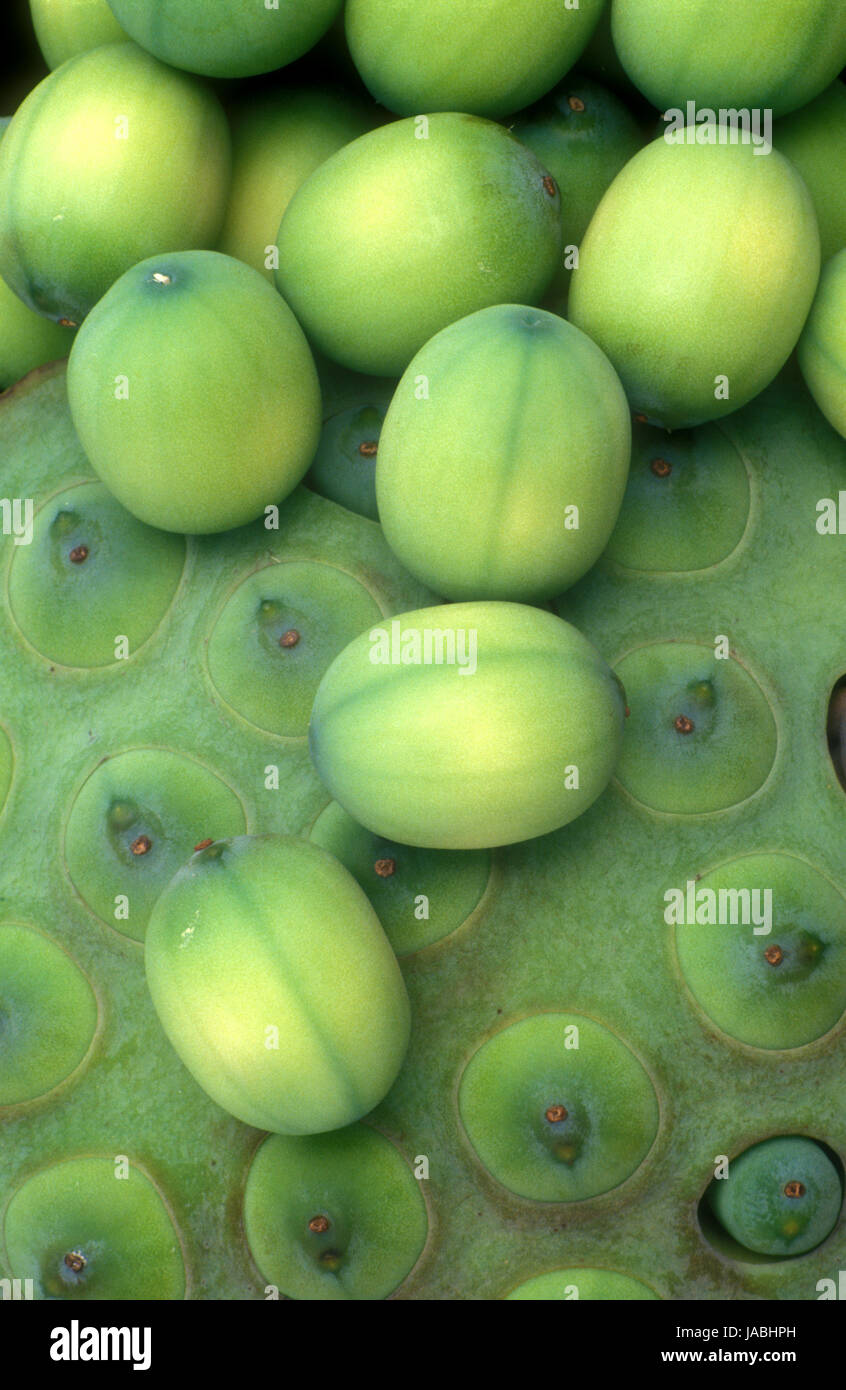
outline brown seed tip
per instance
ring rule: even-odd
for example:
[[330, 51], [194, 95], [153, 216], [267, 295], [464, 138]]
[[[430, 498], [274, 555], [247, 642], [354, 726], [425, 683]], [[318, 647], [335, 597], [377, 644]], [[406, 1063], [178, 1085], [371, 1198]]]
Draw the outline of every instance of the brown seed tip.
[[567, 1119], [568, 1113], [565, 1107], [560, 1104], [553, 1104], [545, 1111], [545, 1117], [549, 1123], [553, 1124], [560, 1123]]
[[764, 952], [764, 958], [773, 966], [778, 966], [784, 958], [784, 953], [780, 947], [775, 944], [771, 944]]
[[142, 856], [148, 853], [152, 847], [152, 842], [148, 836], [142, 834], [135, 839], [131, 845], [131, 850], [134, 856]]
[[795, 1180], [791, 1180], [784, 1186], [784, 1195], [789, 1198], [794, 1199], [802, 1197], [805, 1193], [805, 1188], [801, 1181]]
[[90, 552], [88, 546], [81, 544], [72, 548], [69, 554], [69, 559], [74, 564], [81, 564], [85, 562]]
[[550, 175], [546, 175], [543, 180], [543, 186], [548, 195], [554, 198], [558, 192], [558, 187], [554, 178]]
[[568, 104], [571, 110], [575, 112], [581, 112], [585, 110], [585, 103], [579, 98], [575, 96], [570, 96], [568, 99]]
[[294, 629], [289, 629], [279, 638], [279, 645], [283, 648], [289, 649], [294, 647], [300, 642], [300, 633]]
[[324, 1215], [317, 1215], [308, 1220], [308, 1229], [315, 1234], [325, 1234], [330, 1228], [330, 1220]]
[[359, 446], [359, 454], [364, 457], [371, 458], [377, 456], [378, 450], [378, 441], [364, 441]]
[[672, 469], [672, 465], [666, 459], [660, 458], [655, 458], [650, 465], [651, 470], [655, 476], [663, 479], [671, 475]]
[[690, 734], [694, 729], [694, 723], [690, 718], [684, 715], [678, 715], [674, 721], [674, 727], [678, 733], [685, 735]]
[[212, 845], [215, 842], [210, 838], [204, 839], [194, 846], [194, 853], [205, 849]]
[[647, 416], [641, 413], [635, 413], [633, 417], [636, 423], [643, 424], [647, 423]]
[[64, 1263], [68, 1268], [77, 1273], [81, 1272], [86, 1266], [86, 1258], [78, 1251], [70, 1251], [64, 1257]]
[[396, 861], [392, 858], [383, 858], [374, 862], [374, 870], [379, 877], [383, 878], [387, 878], [393, 875], [396, 870]]
[[78, 327], [78, 323], [75, 321], [67, 317], [63, 317], [58, 320], [59, 326], [74, 328]]

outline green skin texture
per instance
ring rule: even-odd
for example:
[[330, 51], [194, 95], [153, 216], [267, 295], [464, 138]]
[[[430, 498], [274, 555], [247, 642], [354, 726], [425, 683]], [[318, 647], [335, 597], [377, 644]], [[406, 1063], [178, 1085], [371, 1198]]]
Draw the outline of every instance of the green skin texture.
[[[728, 1177], [714, 1180], [707, 1193], [708, 1204], [721, 1225], [744, 1249], [767, 1256], [792, 1257], [802, 1255], [821, 1243], [831, 1232], [837, 1221], [843, 1198], [842, 1183], [836, 1168], [821, 1146], [805, 1136], [792, 1135], [770, 1139], [749, 1149], [730, 1161]], [[804, 1195], [791, 1198], [784, 1193], [785, 1186], [794, 1180], [805, 1187]]]
[[818, 406], [835, 430], [846, 439], [846, 248], [834, 256], [824, 267], [816, 297], [799, 343], [798, 359], [805, 380]]
[[103, 45], [126, 41], [128, 36], [118, 23], [105, 0], [29, 0], [33, 24], [40, 49], [49, 68], [55, 69], [72, 57]]
[[[659, 1103], [647, 1072], [620, 1039], [595, 1020], [575, 1014], [545, 1013], [519, 1020], [494, 1034], [471, 1058], [461, 1078], [458, 1095], [459, 1115], [471, 1145], [494, 1178], [517, 1195], [543, 1202], [578, 1202], [616, 1188], [634, 1173], [655, 1140], [659, 1123]], [[562, 1121], [549, 1121], [546, 1111], [559, 1104], [568, 1112]]]
[[548, 91], [577, 61], [599, 20], [604, 0], [581, 0], [579, 6], [566, 8], [557, 0], [490, 0], [482, 6], [472, 0], [428, 0], [424, 6], [416, 0], [347, 0], [345, 15], [346, 33], [351, 55], [366, 86], [380, 103], [401, 115], [413, 115], [423, 111], [459, 111], [498, 118], [525, 107]]
[[[635, 119], [619, 99], [604, 87], [581, 74], [573, 74], [535, 106], [520, 115], [510, 126], [512, 133], [531, 149], [557, 181], [561, 199], [563, 247], [578, 246], [603, 195], [618, 173], [643, 145], [643, 137]], [[557, 271], [543, 306], [565, 315], [572, 271], [563, 263]], [[571, 98], [581, 102], [584, 109], [575, 111], [569, 104]]]
[[317, 167], [346, 144], [370, 131], [378, 121], [375, 108], [345, 93], [324, 88], [308, 88], [302, 90], [275, 92], [262, 99], [246, 98], [231, 116], [233, 148], [232, 180], [223, 227], [217, 249], [246, 262], [274, 283], [274, 265], [268, 265], [268, 248], [273, 250], [281, 220], [293, 195]]
[[657, 1300], [659, 1296], [646, 1285], [628, 1276], [608, 1270], [573, 1268], [553, 1271], [525, 1281], [506, 1296], [506, 1301], [524, 1301], [529, 1300], [560, 1301], [592, 1300], [638, 1301]]
[[[772, 894], [772, 929], [769, 935], [739, 920], [713, 924], [686, 922], [675, 927], [676, 949], [684, 981], [707, 1016], [727, 1035], [756, 1048], [791, 1049], [817, 1040], [837, 1024], [846, 1008], [846, 903], [841, 893], [815, 869], [791, 855], [748, 855], [721, 865], [697, 879], [696, 889], [749, 889]], [[783, 953], [780, 963], [771, 964], [763, 953], [776, 944]]]
[[[758, 682], [736, 656], [717, 657], [713, 647], [677, 641], [648, 643], [628, 652], [614, 667], [626, 691], [630, 715], [617, 775], [621, 785], [635, 800], [658, 812], [691, 815], [716, 812], [749, 798], [762, 786], [771, 770], [777, 749], [777, 728], [771, 704]], [[689, 720], [693, 727], [680, 731], [676, 726], [676, 719]]]
[[[299, 1300], [370, 1300], [386, 1298], [411, 1270], [425, 1245], [428, 1221], [422, 1186], [398, 1151], [380, 1134], [360, 1124], [330, 1134], [304, 1137], [270, 1136], [261, 1144], [250, 1167], [244, 1197], [244, 1225], [250, 1251], [263, 1276], [285, 1296]], [[311, 1232], [308, 1222], [321, 1215], [331, 1223], [325, 1232]]]
[[107, 0], [114, 15], [137, 43], [171, 66], [209, 76], [227, 78], [253, 76], [285, 66], [311, 49], [329, 28], [341, 9], [343, 0], [285, 0], [275, 10], [252, 0]]
[[698, 108], [770, 108], [775, 116], [786, 114], [812, 100], [833, 80], [846, 61], [846, 9], [827, 0], [750, 0], [682, 0], [668, 5], [667, 0], [612, 0], [612, 30], [615, 47], [626, 72], [642, 93], [660, 110], [684, 107], [687, 100], [694, 99]]
[[[732, 412], [758, 394], [775, 377], [797, 342], [813, 298], [820, 268], [819, 235], [810, 195], [792, 165], [775, 151], [759, 157], [751, 145], [669, 144], [661, 137], [635, 156], [611, 184], [589, 225], [572, 279], [569, 318], [597, 342], [617, 368], [634, 411], [669, 429], [699, 424]], [[716, 397], [717, 377], [728, 377], [729, 398]]]
[[[218, 694], [243, 718], [269, 733], [288, 738], [305, 738], [316, 688], [328, 666], [346, 645], [365, 628], [379, 622], [384, 615], [374, 596], [356, 577], [336, 568], [313, 561], [266, 566], [251, 576], [230, 596], [211, 633], [207, 653], [209, 676]], [[280, 640], [289, 632], [296, 632], [299, 640], [288, 648]]]
[[[99, 918], [124, 935], [142, 942], [152, 908], [177, 871], [188, 861], [200, 841], [244, 834], [246, 825], [244, 809], [236, 793], [212, 769], [169, 749], [136, 748], [99, 762], [82, 785], [71, 806], [64, 833], [63, 856], [67, 874], [80, 897]], [[133, 853], [132, 846], [143, 835], [151, 842], [144, 854]], [[128, 915], [116, 916], [117, 898], [128, 899]]]
[[[619, 756], [623, 722], [623, 693], [605, 663], [578, 631], [544, 611], [516, 604], [479, 601], [406, 612], [400, 619], [400, 643], [405, 632], [448, 631], [477, 634], [477, 669], [464, 675], [457, 664], [386, 664], [372, 661], [371, 633], [365, 632], [342, 652], [323, 677], [314, 704], [308, 738], [316, 770], [332, 795], [361, 825], [388, 839], [427, 848], [474, 849], [513, 843], [546, 833], [582, 814], [607, 785]], [[578, 786], [567, 786], [568, 768], [578, 768]]]
[[122, 273], [152, 253], [213, 245], [219, 236], [230, 174], [230, 135], [218, 100], [194, 79], [167, 68], [132, 44], [108, 45], [76, 57], [41, 82], [19, 107], [0, 148], [0, 275], [29, 306], [53, 318], [79, 323]]
[[[147, 928], [145, 956], [148, 985], [162, 1026], [188, 1069], [213, 1100], [245, 1123], [277, 1133], [312, 1134], [343, 1127], [364, 1116], [381, 1101], [395, 1079], [409, 1042], [410, 1010], [402, 975], [378, 919], [359, 885], [333, 857], [316, 845], [287, 836], [240, 836], [196, 853], [159, 898]], [[278, 1028], [278, 1046], [267, 1046], [268, 1028]]]
[[[285, 498], [305, 474], [317, 446], [321, 416], [318, 378], [307, 342], [288, 307], [254, 269], [220, 253], [199, 251], [154, 257], [129, 270], [96, 307], [78, 334], [68, 368], [68, 390], [76, 429], [93, 468], [113, 494], [136, 518], [164, 530], [196, 534], [225, 530], [248, 523]], [[129, 398], [119, 398], [115, 381], [127, 377]], [[166, 284], [153, 279], [157, 275], [169, 277]]]
[[[410, 955], [456, 931], [476, 912], [491, 882], [492, 865], [490, 852], [429, 850], [399, 844], [376, 835], [357, 824], [339, 804], [333, 801], [323, 810], [310, 831], [309, 839], [334, 855], [356, 879], [369, 898], [398, 957]], [[376, 871], [375, 864], [392, 859], [394, 866], [387, 876]], [[428, 899], [426, 917], [416, 911], [420, 894]]]
[[[545, 311], [513, 305], [488, 308], [451, 325], [433, 338], [412, 361], [397, 388], [381, 434], [376, 472], [377, 507], [387, 542], [410, 572], [444, 597], [455, 600], [488, 599], [536, 602], [555, 597], [583, 575], [603, 552], [615, 524], [626, 487], [631, 447], [630, 413], [616, 371], [593, 342], [570, 324]], [[418, 382], [428, 380], [429, 399], [419, 399]]]
[[444, 113], [428, 116], [428, 136], [419, 118], [393, 122], [356, 140], [325, 161], [295, 194], [279, 227], [277, 284], [315, 346], [326, 356], [353, 370], [398, 378], [425, 342], [450, 323], [488, 305], [505, 302], [537, 303], [548, 287], [559, 258], [561, 244], [560, 201], [556, 188], [544, 186], [546, 172], [527, 148], [495, 123], [464, 114]]
[[[112, 1156], [86, 1156], [51, 1165], [30, 1177], [14, 1192], [4, 1212], [3, 1231], [6, 1255], [14, 1277], [35, 1279], [35, 1298], [78, 1300], [174, 1300], [184, 1297], [186, 1283], [184, 1263], [178, 1236], [162, 1196], [148, 1176], [132, 1163], [127, 1175], [119, 1176]], [[79, 1273], [67, 1268], [65, 1255], [79, 1251], [87, 1263]]]
[[[47, 936], [19, 922], [0, 923], [0, 1105], [7, 1106], [47, 1094], [74, 1071], [88, 1052], [97, 1027], [99, 1009], [90, 982], [64, 950]], [[57, 997], [65, 1001], [59, 1013], [54, 1008]]]
[[[19, 380], [35, 367], [67, 357], [73, 341], [74, 329], [55, 323], [32, 310], [0, 278], [0, 390], [4, 390]], [[5, 134], [12, 117], [0, 119], [0, 141]]]
[[[7, 601], [11, 613], [27, 641], [46, 659], [71, 668], [112, 666], [118, 659], [118, 637], [127, 640], [129, 658], [150, 638], [175, 598], [186, 566], [185, 540], [147, 528], [126, 512], [102, 484], [85, 482], [54, 495], [34, 516], [32, 544], [16, 547], [8, 577]], [[82, 546], [89, 552], [83, 562], [70, 557]]]
[[[843, 632], [831, 603], [846, 585], [846, 549], [813, 526], [818, 498], [836, 495], [846, 471], [846, 443], [829, 427], [800, 381], [784, 375], [764, 397], [722, 424], [748, 468], [751, 498], [748, 531], [730, 556], [689, 573], [623, 571], [605, 557], [565, 596], [561, 607], [612, 663], [635, 645], [664, 638], [712, 645], [717, 613], [735, 648], [777, 702], [780, 748], [770, 777], [757, 796], [714, 815], [685, 817], [648, 812], [612, 782], [593, 808], [554, 835], [497, 852], [497, 876], [480, 908], [462, 928], [403, 963], [415, 1019], [410, 1050], [396, 1084], [369, 1120], [413, 1166], [418, 1154], [430, 1155], [431, 1179], [421, 1185], [431, 1214], [427, 1247], [392, 1297], [398, 1301], [494, 1300], [542, 1272], [581, 1267], [629, 1274], [669, 1300], [818, 1300], [817, 1282], [846, 1267], [846, 1222], [802, 1259], [772, 1260], [718, 1247], [697, 1216], [718, 1153], [736, 1155], [770, 1135], [802, 1131], [846, 1156], [843, 1026], [788, 1055], [735, 1043], [705, 1018], [678, 969], [673, 929], [662, 922], [663, 891], [738, 854], [780, 850], [803, 858], [845, 891], [844, 799], [822, 736], [830, 690], [843, 671]], [[202, 676], [202, 647], [228, 594], [269, 558], [323, 561], [346, 569], [375, 591], [388, 613], [436, 602], [401, 569], [375, 525], [301, 488], [285, 503], [278, 533], [257, 525], [188, 542], [189, 562], [180, 598], [135, 658], [106, 669], [50, 672], [0, 606], [0, 723], [14, 744], [14, 780], [0, 819], [0, 885], [5, 915], [32, 925], [65, 947], [95, 987], [106, 1025], [77, 1071], [43, 1100], [2, 1111], [0, 1206], [33, 1172], [77, 1154], [123, 1154], [149, 1168], [174, 1211], [189, 1273], [188, 1298], [264, 1302], [267, 1281], [251, 1256], [244, 1233], [244, 1190], [260, 1134], [221, 1111], [191, 1078], [167, 1040], [150, 1002], [139, 945], [99, 921], [73, 890], [61, 861], [62, 833], [74, 796], [101, 757], [133, 745], [168, 747], [206, 763], [240, 794], [251, 832], [307, 833], [328, 800], [302, 742], [283, 744], [228, 713]], [[603, 1021], [644, 1061], [658, 1093], [665, 1123], [639, 1171], [614, 1191], [563, 1208], [512, 1196], [483, 1168], [458, 1124], [454, 1092], [468, 1060], [495, 1030], [526, 1015], [569, 1008]], [[7, 494], [41, 500], [91, 475], [68, 416], [62, 367], [38, 372], [0, 402], [0, 448]], [[656, 514], [656, 550], [666, 551], [663, 531], [684, 521], [682, 497], [675, 515]], [[394, 1240], [402, 1246], [404, 1227], [381, 1232], [372, 1274]], [[0, 536], [3, 568], [13, 554], [13, 538]], [[0, 1245], [0, 1277], [13, 1273]], [[266, 776], [267, 764], [278, 765], [278, 788]]]
[[619, 566], [638, 571], [690, 572], [719, 563], [733, 552], [742, 539], [749, 521], [750, 489], [744, 458], [720, 426], [712, 424], [671, 435], [635, 420], [632, 433], [632, 461], [622, 510], [605, 555]]
[[846, 163], [846, 87], [842, 81], [836, 81], [806, 107], [775, 123], [773, 130], [773, 146], [795, 165], [810, 191], [817, 215], [821, 240], [821, 255], [823, 263], [846, 246], [846, 185], [840, 174]]

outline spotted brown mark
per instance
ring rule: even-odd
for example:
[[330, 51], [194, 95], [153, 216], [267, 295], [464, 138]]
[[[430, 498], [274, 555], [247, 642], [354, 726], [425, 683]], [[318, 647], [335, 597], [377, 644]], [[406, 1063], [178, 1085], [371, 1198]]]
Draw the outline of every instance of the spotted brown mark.
[[279, 640], [279, 645], [286, 649], [290, 649], [296, 646], [300, 640], [300, 633], [295, 629], [291, 629], [283, 633]]
[[687, 735], [694, 731], [694, 723], [687, 715], [678, 715], [674, 721], [674, 727], [679, 734]]
[[396, 870], [396, 860], [392, 858], [383, 858], [374, 862], [374, 870], [377, 875], [382, 878], [387, 878], [393, 875]]
[[133, 841], [130, 848], [133, 854], [137, 857], [145, 855], [152, 849], [152, 842], [147, 835], [142, 834]]
[[83, 543], [72, 548], [69, 554], [69, 558], [72, 563], [78, 565], [83, 563], [87, 559], [90, 552], [88, 546]]

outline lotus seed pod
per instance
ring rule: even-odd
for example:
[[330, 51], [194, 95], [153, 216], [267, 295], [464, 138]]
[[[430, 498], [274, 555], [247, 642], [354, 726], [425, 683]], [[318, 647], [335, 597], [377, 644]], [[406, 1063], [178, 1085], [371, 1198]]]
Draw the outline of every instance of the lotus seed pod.
[[[634, 412], [669, 429], [699, 424], [737, 410], [770, 383], [796, 345], [814, 295], [820, 268], [819, 233], [809, 192], [793, 166], [774, 150], [756, 158], [762, 147], [749, 144], [688, 143], [690, 130], [668, 131], [632, 158], [606, 192], [589, 225], [572, 278], [569, 317], [602, 348], [618, 371]], [[738, 235], [738, 228], [749, 226], [755, 234]]]
[[498, 1031], [477, 1050], [464, 1069], [459, 1086], [459, 1113], [471, 1144], [490, 1174], [513, 1193], [539, 1201], [576, 1202], [613, 1189], [630, 1177], [644, 1159], [657, 1134], [659, 1118], [658, 1102], [650, 1077], [631, 1051], [609, 1029], [589, 1018], [574, 1014], [545, 1013], [522, 1019]]
[[420, 1183], [392, 1143], [364, 1125], [354, 1125], [335, 1133], [305, 1137], [271, 1136], [263, 1142], [251, 1164], [244, 1193], [244, 1220], [249, 1247], [264, 1276], [289, 1298], [304, 1300], [373, 1300], [386, 1298], [407, 1275], [421, 1253], [427, 1234], [428, 1220]]
[[316, 694], [309, 733], [312, 757], [323, 783], [354, 819], [374, 833], [405, 844], [444, 849], [476, 849], [511, 843], [544, 834], [574, 819], [596, 800], [610, 779], [619, 754], [624, 716], [622, 688], [600, 656], [577, 630], [548, 612], [516, 604], [481, 602], [414, 610], [362, 634], [345, 648], [326, 673]]
[[343, 0], [284, 0], [283, 4], [265, 4], [250, 0], [108, 0], [111, 11], [133, 39], [163, 61], [177, 68], [210, 76], [226, 78], [251, 76], [282, 68], [308, 51], [322, 37], [340, 11]]
[[765, 7], [756, 0], [708, 0], [705, 5], [664, 0], [613, 0], [611, 13], [614, 43], [625, 70], [637, 86], [661, 112], [669, 107], [683, 108], [692, 97], [700, 108], [770, 108], [776, 117], [804, 105], [824, 89], [846, 63], [846, 10], [825, 0], [768, 0]]
[[210, 1097], [241, 1121], [276, 1133], [312, 1134], [346, 1126], [366, 1114], [382, 1100], [399, 1071], [410, 1035], [409, 1003], [398, 964], [371, 905], [353, 878], [330, 854], [313, 844], [289, 836], [265, 835], [217, 842], [196, 852], [160, 897], [151, 915], [146, 938], [147, 981], [160, 1022], [183, 1062]]
[[159, 1189], [135, 1163], [125, 1163], [125, 1170], [112, 1157], [86, 1156], [55, 1163], [27, 1178], [13, 1193], [5, 1212], [3, 1233], [9, 1264], [15, 1277], [33, 1280], [38, 1298], [78, 1300], [172, 1300], [184, 1298], [186, 1282], [183, 1254], [170, 1212]]
[[505, 302], [537, 303], [547, 288], [558, 261], [561, 243], [560, 200], [555, 182], [530, 151], [501, 126], [468, 114], [440, 113], [391, 123], [357, 139], [324, 162], [293, 196], [279, 228], [277, 286], [298, 317], [313, 344], [328, 357], [354, 370], [384, 376], [399, 376], [426, 341], [450, 323], [488, 305]]
[[836, 887], [806, 862], [785, 854], [750, 855], [740, 857], [689, 880], [676, 918], [675, 935], [679, 963], [687, 985], [706, 1015], [726, 1034], [752, 1047], [775, 1049], [802, 1047], [825, 1034], [839, 1022], [846, 1006], [846, 902]]
[[541, 1300], [546, 1301], [594, 1300], [639, 1301], [657, 1300], [659, 1296], [644, 1283], [627, 1275], [604, 1269], [574, 1268], [558, 1270], [536, 1276], [517, 1286], [506, 1298], [511, 1301]]
[[476, 913], [490, 883], [492, 870], [491, 855], [486, 851], [454, 851], [421, 849], [387, 840], [358, 825], [338, 803], [332, 801], [318, 817], [308, 838], [330, 852], [351, 872], [372, 903], [395, 952], [402, 958], [448, 936]]
[[[628, 475], [631, 433], [628, 405], [617, 374], [595, 343], [567, 322], [542, 310], [510, 305], [490, 307], [455, 323], [438, 334], [413, 358], [391, 402], [380, 439], [376, 478], [379, 515], [388, 543], [409, 571], [436, 592], [450, 599], [499, 599], [536, 603], [560, 593], [584, 574], [603, 552], [617, 519]], [[421, 399], [420, 380], [427, 381], [426, 396]]]
[[754, 677], [736, 658], [718, 659], [712, 647], [679, 642], [655, 642], [637, 648], [617, 663], [615, 669], [626, 690], [630, 712], [627, 735], [617, 774], [622, 787], [636, 800], [658, 812], [693, 815], [720, 810], [752, 796], [768, 777], [778, 747], [776, 723], [768, 701]]
[[764, 1255], [785, 1257], [802, 1255], [820, 1244], [833, 1229], [841, 1209], [843, 1194], [841, 1175], [822, 1146], [810, 1138], [795, 1135], [764, 1140], [731, 1160], [727, 1177], [713, 1180], [706, 1197], [715, 1217], [726, 1232], [748, 1251]]
[[123, 272], [153, 253], [213, 245], [219, 234], [230, 173], [230, 138], [225, 118], [216, 97], [193, 79], [166, 67], [132, 44], [106, 45], [72, 59], [38, 85], [19, 108], [0, 147], [0, 273], [16, 294], [34, 309], [56, 319], [79, 323]]
[[846, 439], [846, 248], [833, 256], [823, 269], [817, 294], [799, 344], [798, 357], [803, 376], [818, 406], [833, 427]]
[[0, 979], [3, 985], [0, 1000], [0, 1107], [19, 1104], [50, 1092], [73, 1073], [90, 1049], [98, 1021], [98, 1004], [88, 979], [65, 951], [43, 933], [18, 922], [0, 923]]
[[285, 498], [302, 478], [314, 454], [320, 431], [320, 394], [314, 363], [301, 329], [285, 303], [256, 270], [217, 252], [199, 251], [152, 257], [127, 271], [95, 308], [77, 336], [68, 370], [68, 393], [75, 426], [93, 468], [121, 504], [142, 521], [167, 531], [208, 534], [246, 524]]
[[564, 5], [555, 0], [491, 0], [484, 6], [452, 0], [428, 0], [424, 6], [413, 0], [348, 0], [345, 12], [346, 34], [352, 56], [367, 87], [381, 104], [404, 116], [424, 111], [459, 111], [497, 118], [526, 107], [551, 88], [578, 59], [599, 20], [604, 0], [582, 0], [578, 6]]

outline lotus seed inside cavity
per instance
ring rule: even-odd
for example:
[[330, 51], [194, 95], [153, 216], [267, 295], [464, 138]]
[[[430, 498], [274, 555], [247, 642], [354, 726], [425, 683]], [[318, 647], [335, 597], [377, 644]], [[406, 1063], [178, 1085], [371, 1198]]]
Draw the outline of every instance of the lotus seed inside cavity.
[[396, 861], [392, 858], [383, 858], [374, 862], [374, 870], [377, 875], [382, 878], [387, 878], [393, 875], [396, 870]]
[[289, 629], [279, 638], [279, 645], [286, 649], [294, 648], [300, 641], [300, 633], [295, 629]]
[[131, 850], [134, 856], [142, 856], [147, 854], [152, 848], [152, 842], [148, 836], [142, 834], [135, 839], [131, 845]]
[[88, 546], [81, 544], [71, 549], [69, 556], [70, 561], [74, 564], [82, 564], [87, 559], [90, 552]]

